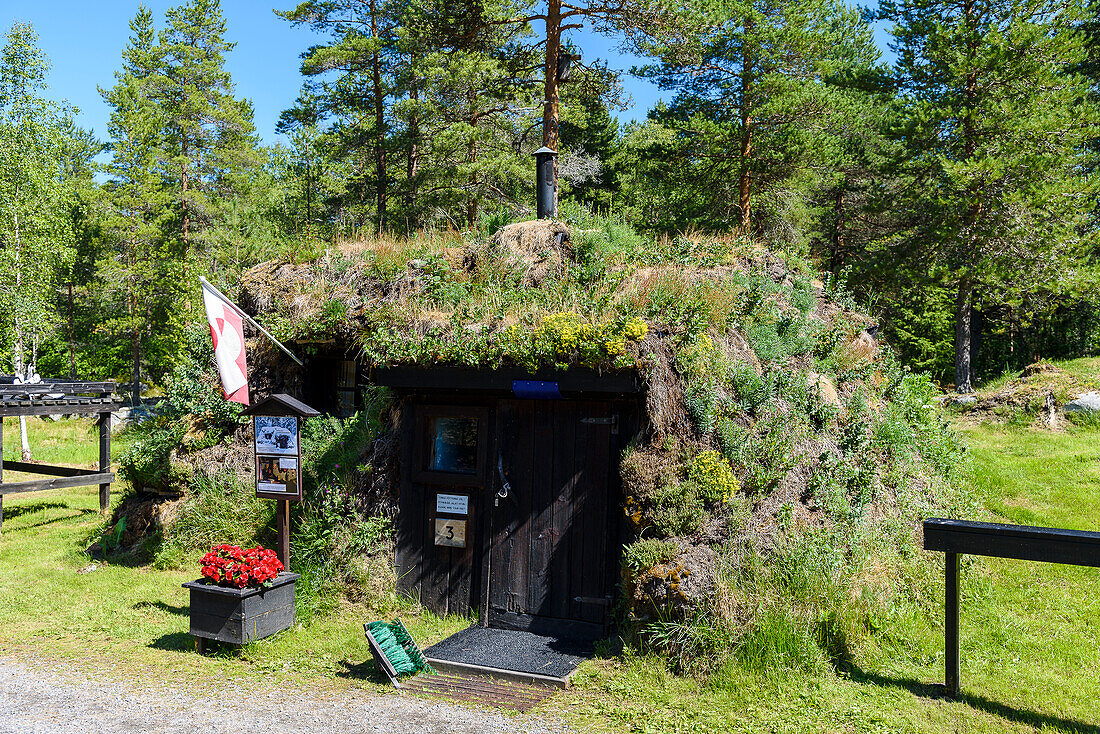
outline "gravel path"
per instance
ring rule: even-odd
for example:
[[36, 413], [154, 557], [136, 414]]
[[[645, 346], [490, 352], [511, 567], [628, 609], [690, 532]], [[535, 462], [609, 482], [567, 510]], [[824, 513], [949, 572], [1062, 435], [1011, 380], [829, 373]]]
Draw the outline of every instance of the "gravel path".
[[141, 734], [177, 732], [192, 734], [297, 734], [307, 732], [413, 734], [537, 734], [568, 731], [560, 724], [526, 717], [511, 717], [492, 711], [451, 705], [404, 695], [383, 695], [367, 690], [312, 692], [304, 689], [278, 690], [264, 684], [244, 695], [238, 688], [211, 695], [199, 695], [185, 689], [88, 680], [44, 666], [40, 669], [0, 656], [0, 734]]

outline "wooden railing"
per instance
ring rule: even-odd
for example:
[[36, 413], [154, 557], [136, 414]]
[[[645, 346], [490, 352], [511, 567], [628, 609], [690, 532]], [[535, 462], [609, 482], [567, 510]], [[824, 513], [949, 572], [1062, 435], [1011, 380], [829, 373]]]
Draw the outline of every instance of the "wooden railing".
[[[115, 396], [116, 383], [110, 382], [79, 382], [68, 380], [46, 380], [32, 384], [15, 384], [13, 377], [0, 375], [0, 416], [29, 416], [62, 414], [97, 415], [99, 428], [99, 460], [97, 469], [86, 469], [18, 461], [3, 461], [3, 425], [0, 421], [0, 528], [3, 522], [3, 496], [7, 494], [91, 485], [99, 485], [100, 510], [108, 509], [110, 486], [116, 475], [110, 471], [110, 441], [111, 413], [118, 409], [120, 402]], [[4, 469], [42, 475], [53, 478], [3, 483]]]
[[946, 519], [931, 518], [924, 521], [924, 549], [945, 552], [945, 686], [949, 696], [958, 696], [960, 688], [959, 620], [959, 557], [965, 554], [1096, 567], [1100, 567], [1100, 532], [1094, 532]]

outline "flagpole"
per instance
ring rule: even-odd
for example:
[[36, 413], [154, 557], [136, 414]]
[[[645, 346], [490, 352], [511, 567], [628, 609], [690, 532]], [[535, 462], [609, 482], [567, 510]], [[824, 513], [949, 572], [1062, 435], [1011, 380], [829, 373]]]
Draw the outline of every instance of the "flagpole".
[[249, 322], [299, 365], [305, 367], [304, 363], [279, 341], [273, 337], [270, 333], [229, 299], [219, 290], [208, 281], [203, 275], [199, 277], [202, 284], [209, 289], [226, 303], [238, 314]]

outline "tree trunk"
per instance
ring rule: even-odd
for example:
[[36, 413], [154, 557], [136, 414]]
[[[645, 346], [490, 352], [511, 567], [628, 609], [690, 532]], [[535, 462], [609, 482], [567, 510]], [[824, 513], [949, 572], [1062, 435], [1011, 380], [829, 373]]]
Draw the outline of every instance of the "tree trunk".
[[70, 379], [76, 380], [75, 355], [74, 328], [73, 329], [74, 309], [73, 292], [72, 275], [70, 275], [68, 286], [68, 309], [69, 313], [68, 326], [68, 336], [70, 356]]
[[955, 384], [957, 393], [964, 394], [973, 392], [972, 381], [972, 325], [974, 288], [968, 277], [964, 277], [959, 281], [956, 304], [955, 365]]
[[[549, 0], [546, 15], [546, 49], [543, 128], [543, 145], [557, 153], [560, 142], [559, 132], [560, 104], [557, 73], [560, 53], [561, 35], [561, 0]], [[552, 179], [554, 194], [551, 216], [557, 217], [558, 189], [557, 161], [555, 157]]]
[[[476, 226], [479, 200], [477, 193], [479, 184], [476, 164], [479, 150], [475, 127], [469, 146], [468, 161], [470, 165], [470, 171], [468, 184], [467, 217], [467, 227], [472, 230]], [[476, 127], [476, 119], [470, 123]]]
[[140, 382], [141, 378], [141, 372], [140, 329], [136, 319], [136, 305], [134, 301], [133, 295], [131, 295], [129, 307], [131, 324], [131, 332], [132, 386], [131, 394], [132, 398], [132, 405], [136, 407], [139, 403], [141, 398]]
[[752, 103], [751, 99], [753, 87], [754, 60], [748, 48], [748, 37], [753, 26], [753, 21], [747, 17], [744, 22], [745, 38], [742, 54], [742, 67], [740, 97], [741, 126], [740, 163], [738, 186], [738, 204], [740, 212], [739, 227], [742, 235], [748, 235], [751, 230], [751, 182], [753, 131]]
[[[372, 82], [374, 95], [376, 150], [375, 154], [377, 227], [378, 233], [384, 228], [386, 219], [388, 181], [387, 176], [385, 113], [385, 96], [383, 86], [380, 54], [376, 50], [371, 61]], [[372, 34], [376, 41], [380, 41], [379, 37], [376, 1], [372, 0], [370, 5]]]
[[848, 180], [843, 179], [838, 187], [834, 202], [834, 228], [831, 240], [831, 248], [829, 266], [829, 271], [835, 275], [838, 274], [843, 265], [847, 247], [847, 242], [845, 228], [845, 188]]
[[305, 147], [305, 163], [306, 167], [305, 176], [306, 225], [305, 230], [308, 234], [312, 232], [313, 212], [313, 204], [314, 190], [316, 185], [315, 176], [315, 166], [312, 154], [312, 146], [313, 142], [311, 139]]
[[190, 210], [188, 201], [189, 183], [189, 146], [185, 136], [181, 146], [182, 159], [181, 180], [181, 197], [182, 215], [181, 232], [186, 256], [189, 247], [190, 223]]
[[406, 179], [407, 179], [406, 208], [407, 229], [411, 231], [417, 229], [419, 222], [419, 217], [416, 212], [418, 187], [417, 178], [419, 174], [419, 157], [420, 153], [419, 144], [419, 111], [417, 107], [419, 96], [418, 88], [414, 80], [410, 90], [410, 100], [413, 105], [408, 128], [408, 149]]
[[[973, 318], [974, 284], [968, 275], [963, 275], [959, 280], [956, 304], [955, 372], [956, 393], [965, 394], [973, 392], [972, 380], [973, 374], [972, 360], [974, 355]], [[965, 0], [963, 11], [967, 33], [965, 46], [968, 60], [967, 73], [964, 81], [963, 150], [964, 160], [969, 160], [975, 153], [977, 142], [977, 134], [974, 124], [977, 100], [976, 41], [976, 15], [975, 0]], [[963, 235], [965, 239], [964, 256], [977, 252], [976, 229], [982, 212], [981, 193], [976, 183], [971, 183], [967, 190], [969, 201], [964, 221]]]
[[[20, 316], [16, 315], [13, 324], [15, 335], [12, 357], [13, 369], [16, 377], [26, 380], [29, 376], [25, 363], [25, 328]], [[21, 227], [18, 210], [16, 207], [13, 213], [13, 235], [15, 275], [15, 292], [20, 294], [23, 280], [22, 273]], [[19, 416], [22, 461], [31, 461], [32, 458], [27, 435], [26, 416]], [[13, 198], [18, 201], [19, 193], [18, 188]]]

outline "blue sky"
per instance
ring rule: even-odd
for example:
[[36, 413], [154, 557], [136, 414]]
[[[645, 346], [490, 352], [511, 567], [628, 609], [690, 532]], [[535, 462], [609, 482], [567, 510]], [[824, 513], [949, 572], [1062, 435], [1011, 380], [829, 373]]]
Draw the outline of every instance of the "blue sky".
[[[5, 32], [14, 21], [30, 22], [39, 34], [41, 46], [53, 64], [49, 82], [53, 99], [65, 100], [79, 109], [79, 124], [104, 139], [109, 111], [97, 91], [97, 85], [108, 88], [114, 84], [113, 72], [120, 66], [121, 52], [130, 35], [129, 22], [140, 4], [132, 0], [5, 0], [0, 8], [0, 31]], [[239, 96], [253, 101], [257, 131], [265, 142], [275, 142], [275, 125], [281, 111], [292, 104], [303, 81], [299, 71], [299, 53], [321, 39], [305, 27], [294, 27], [273, 13], [273, 0], [222, 0], [223, 10], [228, 26], [228, 39], [238, 44], [226, 60]], [[611, 68], [628, 69], [636, 60], [617, 51], [612, 40], [591, 32], [573, 32], [569, 38], [580, 47], [586, 60], [601, 58], [608, 60]], [[662, 93], [650, 83], [627, 76], [623, 81], [634, 102], [631, 108], [619, 114], [620, 122], [643, 118]], [[152, 10], [159, 30], [166, 10], [184, 0], [147, 0], [144, 4]], [[885, 33], [878, 28], [879, 44], [885, 48]], [[288, 0], [278, 8], [292, 8], [297, 0]]]

